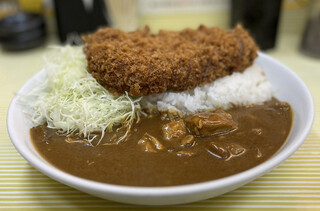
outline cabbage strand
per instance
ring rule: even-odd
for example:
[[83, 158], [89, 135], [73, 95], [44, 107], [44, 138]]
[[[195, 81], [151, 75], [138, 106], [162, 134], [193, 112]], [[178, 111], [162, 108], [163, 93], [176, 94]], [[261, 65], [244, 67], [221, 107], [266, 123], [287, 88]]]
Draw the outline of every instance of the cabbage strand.
[[117, 98], [111, 94], [94, 79], [87, 71], [87, 61], [81, 47], [73, 47], [67, 46], [65, 47], [57, 47], [54, 55], [46, 59], [46, 64], [44, 68], [47, 75], [46, 80], [32, 91], [29, 96], [36, 97], [36, 100], [32, 100], [29, 104], [33, 109], [32, 120], [35, 126], [46, 124], [48, 128], [56, 129], [61, 134], [67, 136], [77, 135], [85, 138], [91, 145], [93, 140], [98, 136], [93, 134], [100, 131], [101, 137], [97, 144], [99, 144], [106, 131], [111, 132], [114, 127], [124, 126], [128, 132], [113, 143], [118, 143], [125, 139], [134, 121], [139, 119], [139, 114], [141, 111], [139, 103], [140, 99], [132, 99], [126, 94]]

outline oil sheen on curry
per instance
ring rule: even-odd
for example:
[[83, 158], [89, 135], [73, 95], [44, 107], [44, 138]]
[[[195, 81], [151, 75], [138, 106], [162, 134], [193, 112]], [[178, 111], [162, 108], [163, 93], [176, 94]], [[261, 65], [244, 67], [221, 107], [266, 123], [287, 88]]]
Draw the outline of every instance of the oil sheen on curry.
[[134, 186], [167, 186], [189, 184], [213, 180], [232, 175], [246, 170], [258, 165], [273, 156], [283, 145], [290, 131], [292, 123], [292, 113], [290, 105], [273, 98], [261, 105], [239, 106], [226, 110], [219, 110], [193, 114], [181, 118], [159, 113], [145, 117], [133, 125], [126, 140], [116, 145], [108, 145], [108, 140], [119, 135], [122, 131], [116, 131], [106, 134], [100, 144], [94, 147], [88, 145], [84, 142], [76, 142], [80, 137], [68, 137], [57, 135], [56, 131], [48, 128], [44, 125], [32, 128], [30, 132], [34, 145], [40, 154], [50, 163], [60, 169], [76, 176], [105, 183]]

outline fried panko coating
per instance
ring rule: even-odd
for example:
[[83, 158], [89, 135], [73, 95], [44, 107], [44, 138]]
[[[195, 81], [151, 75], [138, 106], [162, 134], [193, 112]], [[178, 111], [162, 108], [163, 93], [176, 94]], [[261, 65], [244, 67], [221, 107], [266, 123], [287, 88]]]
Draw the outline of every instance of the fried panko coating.
[[97, 81], [114, 95], [121, 95], [126, 91], [132, 96], [143, 96], [166, 91], [183, 91], [194, 88], [199, 85], [212, 82], [217, 78], [232, 74], [234, 72], [241, 72], [251, 65], [257, 56], [257, 46], [246, 30], [239, 26], [232, 30], [226, 31], [219, 28], [208, 28], [204, 26], [200, 26], [197, 30], [187, 29], [177, 32], [160, 30], [158, 34], [150, 34], [148, 26], [144, 30], [140, 30], [130, 33], [126, 33], [116, 29], [108, 28], [101, 29], [93, 34], [81, 37], [85, 43], [84, 51], [88, 61], [88, 70]]

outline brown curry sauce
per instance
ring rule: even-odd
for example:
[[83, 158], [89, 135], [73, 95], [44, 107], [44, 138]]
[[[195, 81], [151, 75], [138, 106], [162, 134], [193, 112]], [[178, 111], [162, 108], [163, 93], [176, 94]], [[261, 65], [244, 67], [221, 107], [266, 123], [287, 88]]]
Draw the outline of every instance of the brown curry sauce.
[[[106, 134], [100, 145], [93, 147], [83, 143], [70, 143], [66, 137], [57, 134], [55, 130], [49, 129], [43, 125], [31, 129], [30, 134], [34, 145], [43, 158], [61, 170], [80, 177], [105, 183], [136, 186], [167, 186], [188, 184], [212, 180], [228, 176], [244, 171], [260, 164], [268, 159], [278, 151], [284, 143], [290, 131], [292, 123], [292, 112], [289, 104], [273, 99], [264, 104], [245, 107], [236, 107], [223, 112], [223, 127], [213, 131], [203, 126], [199, 116], [171, 120], [162, 115], [155, 115], [148, 118], [144, 118], [138, 123], [134, 125], [127, 140], [117, 145], [104, 145], [113, 134]], [[209, 116], [201, 120], [210, 122], [216, 116]], [[200, 129], [195, 128], [195, 124], [201, 125]], [[175, 133], [166, 133], [173, 128]], [[190, 126], [190, 121], [197, 122]]]

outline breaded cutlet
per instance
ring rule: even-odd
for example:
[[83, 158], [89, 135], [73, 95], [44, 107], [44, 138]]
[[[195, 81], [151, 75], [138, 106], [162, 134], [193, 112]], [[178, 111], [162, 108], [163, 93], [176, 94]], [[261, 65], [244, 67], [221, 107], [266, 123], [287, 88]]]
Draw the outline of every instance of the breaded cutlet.
[[241, 72], [251, 65], [257, 56], [257, 46], [246, 30], [239, 25], [234, 29], [225, 31], [217, 27], [209, 28], [202, 25], [197, 30], [187, 29], [178, 32], [161, 30], [158, 34], [150, 34], [148, 26], [143, 30], [128, 33], [112, 28], [103, 28], [92, 34], [81, 37], [85, 43], [84, 51], [86, 55], [88, 63], [87, 69], [98, 82], [108, 90], [115, 95], [121, 95], [127, 92], [132, 96], [142, 96], [169, 91], [184, 91], [206, 83], [212, 82], [217, 78], [232, 74], [234, 72]]

